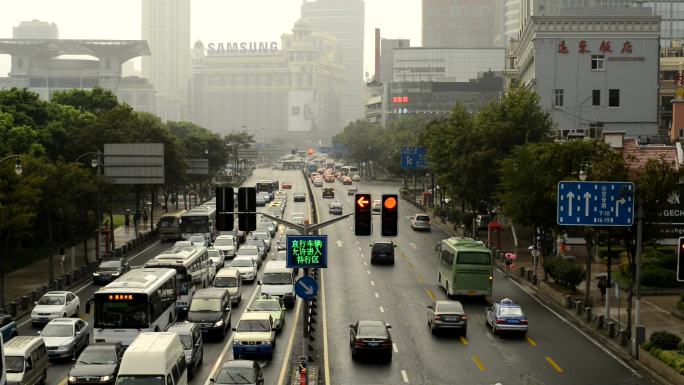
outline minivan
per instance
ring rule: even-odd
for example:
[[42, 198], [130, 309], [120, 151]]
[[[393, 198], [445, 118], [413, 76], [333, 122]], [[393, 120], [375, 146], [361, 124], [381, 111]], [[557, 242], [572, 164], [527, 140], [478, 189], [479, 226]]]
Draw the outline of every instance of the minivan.
[[257, 283], [261, 285], [261, 293], [264, 294], [280, 297], [287, 308], [292, 308], [295, 303], [294, 274], [292, 269], [286, 267], [285, 261], [269, 261], [265, 267], [261, 281]]
[[19, 384], [24, 385], [45, 384], [47, 379], [48, 358], [46, 346], [42, 338], [37, 336], [18, 336], [4, 344], [5, 354], [6, 380], [8, 384]]
[[215, 276], [213, 283], [213, 287], [227, 289], [231, 297], [232, 304], [236, 305], [241, 301], [242, 287], [242, 278], [237, 268], [221, 268]]
[[137, 384], [154, 385], [187, 385], [187, 366], [182, 344], [178, 335], [170, 332], [141, 332], [126, 350], [123, 357], [116, 381], [117, 385]]
[[187, 317], [188, 321], [198, 323], [203, 333], [213, 333], [222, 339], [226, 336], [226, 331], [231, 329], [231, 300], [229, 290], [221, 288], [207, 288], [196, 291], [191, 301]]

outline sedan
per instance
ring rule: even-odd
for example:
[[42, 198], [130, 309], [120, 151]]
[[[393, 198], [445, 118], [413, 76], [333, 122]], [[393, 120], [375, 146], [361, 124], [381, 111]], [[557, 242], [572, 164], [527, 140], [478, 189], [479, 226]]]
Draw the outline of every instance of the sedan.
[[323, 185], [323, 179], [319, 177], [317, 177], [317, 178], [313, 180], [313, 183], [314, 187], [322, 187]]
[[414, 214], [411, 218], [411, 228], [414, 230], [422, 230], [431, 231], [431, 224], [430, 217], [426, 214]]
[[198, 234], [193, 234], [188, 238], [188, 242], [189, 240], [193, 246], [199, 246], [208, 247], [210, 243], [209, 239], [203, 234], [197, 233]]
[[248, 360], [232, 360], [224, 363], [217, 374], [216, 378], [210, 378], [210, 382], [211, 382], [217, 385], [232, 385], [236, 384], [251, 385], [264, 385], [264, 380], [261, 367], [256, 361]]
[[128, 263], [122, 258], [118, 258], [114, 259], [105, 260], [100, 263], [97, 270], [93, 274], [93, 284], [108, 283], [116, 279], [124, 273], [130, 269]]
[[295, 192], [293, 195], [293, 201], [296, 202], [305, 202], [306, 200], [306, 194], [302, 192]]
[[355, 182], [357, 182], [361, 180], [361, 178], [358, 174], [354, 174], [352, 177], [352, 180]]
[[89, 346], [81, 353], [76, 362], [69, 372], [67, 380], [69, 385], [86, 384], [91, 383], [94, 377], [99, 384], [113, 384], [117, 375], [120, 363], [124, 350], [123, 346], [118, 342], [113, 344], [109, 344], [93, 345]]
[[357, 323], [349, 325], [350, 331], [350, 344], [352, 359], [357, 359], [360, 353], [366, 352], [372, 355], [378, 353], [383, 355], [386, 361], [390, 362], [392, 358], [393, 346], [390, 332], [391, 326], [383, 321], [369, 320], [359, 320]]
[[237, 269], [244, 282], [247, 281], [254, 282], [256, 278], [257, 274], [257, 267], [255, 261], [251, 257], [247, 256], [243, 257], [238, 256], [230, 262], [230, 268]]
[[373, 214], [380, 214], [381, 212], [381, 200], [377, 199], [375, 200], [373, 200], [371, 208]]
[[277, 331], [281, 331], [285, 320], [285, 306], [282, 300], [278, 297], [262, 294], [260, 297], [256, 298], [252, 304], [247, 310], [251, 312], [264, 312], [270, 314], [272, 318]]
[[282, 189], [291, 189], [292, 187], [292, 183], [288, 181], [283, 181], [281, 185]]
[[346, 176], [345, 175], [342, 179], [342, 184], [345, 185], [352, 185], [352, 179], [350, 177]]
[[351, 186], [353, 187], [349, 187], [347, 191], [348, 191], [348, 195], [352, 196], [356, 194], [358, 190], [357, 189], [355, 186]]
[[271, 239], [270, 232], [266, 231], [261, 231], [257, 230], [252, 232], [252, 238], [257, 238], [262, 240], [266, 246], [266, 250], [268, 253], [271, 249]]
[[56, 318], [49, 322], [39, 334], [43, 339], [47, 348], [49, 359], [68, 358], [76, 360], [78, 354], [88, 346], [89, 342], [88, 324], [82, 320], [78, 319], [64, 318]]
[[343, 206], [339, 201], [335, 200], [336, 201], [331, 202], [329, 206], [329, 212], [330, 214], [341, 215], [343, 212]]
[[78, 317], [80, 310], [80, 300], [74, 293], [66, 291], [52, 291], [45, 294], [36, 302], [31, 314], [31, 322], [34, 326], [38, 324], [46, 324], [53, 319], [71, 316]]
[[[245, 245], [241, 247], [236, 255], [236, 258], [243, 257], [248, 257], [252, 259], [257, 268], [261, 265], [262, 256], [265, 251], [265, 245], [263, 245], [263, 241], [256, 239], [251, 239], [246, 241]], [[260, 250], [257, 242], [258, 242], [262, 245]], [[257, 243], [256, 245], [251, 243]]]
[[492, 329], [493, 334], [497, 334], [503, 331], [516, 331], [526, 335], [528, 328], [528, 319], [524, 314], [520, 305], [516, 304], [512, 299], [505, 298], [486, 308], [485, 321]]
[[459, 301], [438, 300], [427, 306], [428, 325], [432, 334], [435, 334], [435, 331], [439, 329], [458, 329], [464, 337], [467, 331], [467, 317], [462, 305]]

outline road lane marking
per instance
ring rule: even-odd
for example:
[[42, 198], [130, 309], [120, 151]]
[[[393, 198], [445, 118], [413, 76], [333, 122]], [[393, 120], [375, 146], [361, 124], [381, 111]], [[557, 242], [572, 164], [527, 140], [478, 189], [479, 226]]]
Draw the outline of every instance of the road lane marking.
[[644, 378], [641, 374], [631, 367], [628, 364], [618, 357], [605, 347], [600, 344], [600, 343], [584, 332], [578, 327], [566, 319], [561, 315], [542, 302], [540, 299], [535, 296], [530, 294], [523, 286], [514, 280], [510, 280], [510, 282], [517, 286], [521, 290], [526, 293], [534, 300], [565, 323], [572, 327], [576, 331], [583, 336], [608, 355], [627, 369], [634, 375], [639, 378]]
[[328, 349], [328, 341], [326, 304], [325, 297], [325, 269], [321, 273], [321, 295], [322, 307], [323, 329], [323, 340], [324, 358], [325, 380], [326, 385], [331, 385], [330, 374], [329, 362]]
[[429, 289], [426, 289], [426, 292], [429, 297], [434, 301], [436, 300], [435, 294]]
[[422, 277], [421, 278], [420, 274], [416, 274], [416, 278], [419, 283], [422, 284], [424, 283], [424, 281]]
[[467, 339], [463, 336], [460, 336], [459, 338], [460, 342], [464, 345], [468, 345], [469, 343]]
[[371, 286], [375, 286], [375, 285], [374, 281], [371, 280], [370, 282]]
[[370, 275], [371, 274], [370, 270], [367, 270], [367, 274]]
[[364, 258], [364, 254], [360, 254], [360, 257], [363, 258]]
[[486, 367], [484, 366], [482, 362], [478, 356], [472, 356], [474, 362], [480, 371], [486, 371]]
[[397, 347], [396, 343], [393, 343], [393, 349], [394, 353], [399, 353], [398, 347]]
[[532, 346], [537, 346], [536, 340], [535, 342], [532, 338], [531, 338], [528, 336], [526, 336], [526, 339], [528, 343]]
[[403, 379], [404, 383], [409, 383], [409, 380], [407, 374], [405, 370], [401, 370], [401, 372]]
[[410, 269], [415, 269], [414, 265], [410, 262], [407, 262], [407, 264], [412, 268]]
[[360, 251], [363, 249], [360, 247], [358, 247], [358, 250]]
[[415, 250], [417, 250], [418, 249], [416, 244], [414, 243], [409, 243], [410, 246]]
[[363, 262], [365, 267], [366, 266], [368, 265], [367, 262], [363, 261], [365, 262]]
[[379, 298], [379, 294], [376, 292], [375, 291], [374, 296], [377, 298]]
[[385, 311], [383, 307], [381, 306], [380, 305], [379, 309], [381, 313], [384, 313]]
[[551, 357], [547, 356], [545, 358], [548, 363], [553, 367], [553, 369], [559, 373], [563, 373], [563, 370]]

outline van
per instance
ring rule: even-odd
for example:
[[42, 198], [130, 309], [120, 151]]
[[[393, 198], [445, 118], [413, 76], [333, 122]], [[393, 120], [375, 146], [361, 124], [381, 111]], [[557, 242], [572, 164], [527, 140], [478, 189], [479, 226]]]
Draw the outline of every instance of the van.
[[217, 273], [213, 282], [213, 287], [226, 289], [230, 292], [231, 301], [233, 305], [239, 304], [241, 300], [242, 288], [242, 278], [237, 268], [222, 268]]
[[269, 261], [265, 266], [261, 281], [257, 283], [261, 285], [261, 294], [280, 297], [287, 308], [292, 308], [295, 303], [294, 274], [292, 269], [286, 267], [285, 261]]
[[40, 384], [46, 383], [47, 378], [48, 358], [46, 346], [42, 338], [37, 336], [18, 336], [4, 344], [5, 352], [5, 357], [6, 377], [7, 383], [27, 385]]
[[221, 288], [205, 288], [197, 291], [192, 298], [187, 317], [188, 321], [197, 323], [203, 333], [212, 334], [222, 339], [225, 337], [227, 331], [229, 331], [231, 326], [231, 298], [228, 290]]
[[181, 341], [186, 359], [186, 363], [188, 370], [188, 378], [192, 379], [203, 361], [203, 343], [201, 330], [197, 324], [190, 322], [174, 322], [167, 327], [166, 331], [178, 334]]
[[124, 353], [117, 379], [116, 385], [144, 384], [149, 385], [187, 385], [187, 366], [182, 344], [178, 335], [171, 332], [143, 332], [138, 335]]
[[183, 210], [175, 213], [168, 213], [162, 214], [159, 220], [158, 225], [160, 238], [162, 242], [169, 240], [180, 240], [182, 235], [180, 225], [182, 216], [187, 212]]

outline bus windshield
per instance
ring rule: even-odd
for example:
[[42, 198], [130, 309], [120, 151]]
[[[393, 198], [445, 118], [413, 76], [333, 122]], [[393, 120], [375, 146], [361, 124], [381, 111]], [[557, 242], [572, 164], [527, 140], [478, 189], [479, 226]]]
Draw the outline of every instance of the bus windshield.
[[207, 215], [200, 216], [183, 216], [181, 223], [181, 229], [183, 233], [206, 233], [210, 232], [209, 227], [209, 219]]
[[97, 296], [95, 300], [99, 303], [96, 305], [95, 328], [145, 328], [149, 327], [148, 303], [144, 299], [124, 301], [110, 301], [105, 298], [101, 298]]
[[459, 252], [458, 257], [457, 264], [466, 264], [487, 265], [491, 265], [491, 259], [489, 253], [483, 252]]
[[160, 227], [163, 228], [177, 227], [178, 226], [177, 219], [173, 217], [162, 217], [160, 220]]

